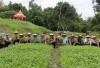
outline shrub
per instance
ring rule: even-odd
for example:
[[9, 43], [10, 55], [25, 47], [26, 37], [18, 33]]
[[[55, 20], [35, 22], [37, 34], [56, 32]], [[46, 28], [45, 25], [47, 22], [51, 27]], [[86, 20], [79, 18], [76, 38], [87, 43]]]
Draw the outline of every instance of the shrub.
[[97, 25], [93, 27], [93, 30], [98, 31], [100, 31], [100, 25]]
[[4, 11], [6, 12], [1, 12], [0, 15], [1, 18], [13, 18], [13, 14], [14, 15], [18, 12], [14, 11]]

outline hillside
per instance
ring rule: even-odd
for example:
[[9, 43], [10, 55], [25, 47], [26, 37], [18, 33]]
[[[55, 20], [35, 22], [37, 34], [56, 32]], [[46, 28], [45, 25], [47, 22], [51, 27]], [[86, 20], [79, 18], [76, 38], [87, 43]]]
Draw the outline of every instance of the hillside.
[[0, 32], [8, 33], [12, 33], [11, 34], [15, 31], [18, 31], [20, 33], [25, 33], [29, 32], [34, 33], [41, 33], [46, 31], [47, 32], [52, 32], [52, 31], [40, 26], [35, 25], [30, 22], [22, 21], [18, 20], [6, 19], [0, 19]]

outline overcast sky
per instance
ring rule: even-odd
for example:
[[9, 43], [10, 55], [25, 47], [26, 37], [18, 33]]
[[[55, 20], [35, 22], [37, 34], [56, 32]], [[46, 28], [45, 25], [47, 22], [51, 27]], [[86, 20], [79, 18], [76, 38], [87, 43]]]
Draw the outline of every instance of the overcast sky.
[[[64, 1], [68, 2], [75, 7], [78, 13], [78, 14], [82, 14], [82, 18], [85, 19], [87, 19], [89, 17], [93, 17], [94, 16], [94, 12], [92, 6], [93, 8], [92, 1], [93, 0], [35, 0], [35, 4], [36, 3], [39, 5], [41, 5], [42, 9], [49, 7], [55, 7], [56, 5], [59, 1], [63, 1], [64, 3]], [[8, 1], [12, 1], [12, 3], [21, 3], [28, 8], [28, 4], [30, 0], [4, 0], [4, 3], [7, 4], [10, 2]]]

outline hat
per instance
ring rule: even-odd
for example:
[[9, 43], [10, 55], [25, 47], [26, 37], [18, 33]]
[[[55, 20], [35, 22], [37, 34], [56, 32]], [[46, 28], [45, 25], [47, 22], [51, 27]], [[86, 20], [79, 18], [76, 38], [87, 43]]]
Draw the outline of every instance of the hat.
[[64, 37], [66, 34], [63, 34]]
[[75, 37], [73, 34], [70, 36]]
[[16, 32], [15, 30], [14, 34], [18, 34], [17, 30]]
[[59, 38], [60, 38], [60, 36], [56, 37]]
[[90, 38], [90, 36], [88, 35], [85, 37]]
[[96, 38], [96, 36], [91, 36], [91, 38]]
[[78, 38], [78, 36], [75, 36], [75, 38]]
[[34, 36], [37, 36], [37, 34], [34, 34]]
[[50, 36], [51, 36], [55, 35], [51, 33]]
[[83, 36], [81, 35], [77, 36], [83, 38]]
[[44, 36], [44, 34], [40, 35], [43, 36]]
[[6, 34], [6, 36], [9, 36], [9, 34]]
[[23, 34], [20, 34], [20, 36], [23, 36]]
[[5, 35], [5, 33], [1, 33], [1, 35]]
[[31, 33], [28, 33], [28, 35], [31, 35]]

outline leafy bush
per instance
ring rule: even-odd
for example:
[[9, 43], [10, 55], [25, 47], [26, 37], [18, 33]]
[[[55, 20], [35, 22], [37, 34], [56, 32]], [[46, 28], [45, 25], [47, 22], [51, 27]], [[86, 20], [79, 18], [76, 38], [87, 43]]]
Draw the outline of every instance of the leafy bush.
[[14, 15], [18, 12], [14, 11], [4, 11], [6, 12], [1, 12], [0, 15], [1, 18], [11, 18], [12, 20], [13, 16]]
[[95, 26], [92, 28], [96, 31], [100, 31], [100, 24]]

